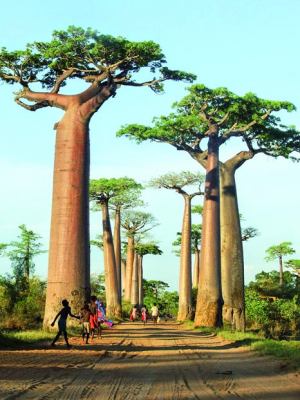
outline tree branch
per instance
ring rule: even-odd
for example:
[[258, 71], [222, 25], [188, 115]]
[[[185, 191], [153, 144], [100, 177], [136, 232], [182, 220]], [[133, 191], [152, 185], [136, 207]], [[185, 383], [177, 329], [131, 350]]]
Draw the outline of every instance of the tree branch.
[[59, 90], [63, 82], [70, 76], [74, 73], [74, 68], [73, 68], [66, 71], [61, 75], [58, 77], [52, 90], [51, 89], [51, 93], [58, 93]]
[[[13, 93], [16, 95], [15, 100], [17, 104], [28, 110], [32, 111], [49, 106], [52, 106], [63, 109], [66, 109], [70, 102], [71, 96], [61, 95], [54, 93], [34, 92], [28, 89], [19, 92]], [[27, 100], [36, 102], [37, 104], [29, 105], [19, 100], [23, 98]]]

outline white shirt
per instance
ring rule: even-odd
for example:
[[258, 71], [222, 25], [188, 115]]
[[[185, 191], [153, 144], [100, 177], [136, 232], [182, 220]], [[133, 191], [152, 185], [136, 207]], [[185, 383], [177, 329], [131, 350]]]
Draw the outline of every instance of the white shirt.
[[152, 317], [153, 316], [158, 316], [158, 308], [155, 306], [153, 306], [151, 310]]

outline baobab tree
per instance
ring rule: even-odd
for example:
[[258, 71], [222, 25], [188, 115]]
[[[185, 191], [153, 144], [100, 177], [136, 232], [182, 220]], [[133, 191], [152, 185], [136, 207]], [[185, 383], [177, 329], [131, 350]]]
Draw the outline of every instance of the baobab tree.
[[[122, 292], [122, 280], [125, 280], [125, 275], [122, 274], [122, 254], [121, 245], [121, 226], [120, 215], [123, 210], [130, 209], [138, 207], [142, 207], [146, 205], [141, 198], [141, 191], [144, 189], [142, 185], [136, 182], [130, 178], [126, 178], [126, 183], [124, 180], [124, 191], [117, 196], [110, 200], [109, 207], [113, 212], [112, 218], [115, 220], [113, 237], [116, 263], [118, 283], [118, 289], [121, 298]], [[127, 187], [125, 190], [125, 186]]]
[[[60, 122], [55, 124], [56, 134], [56, 151], [55, 155], [49, 263], [46, 305], [44, 323], [45, 327], [56, 313], [56, 307], [59, 299], [67, 297], [72, 290], [81, 290], [89, 287], [90, 264], [89, 233], [89, 123], [92, 117], [109, 98], [116, 96], [116, 90], [123, 86], [143, 87], [148, 86], [155, 92], [163, 92], [163, 82], [167, 80], [192, 82], [196, 76], [165, 67], [166, 59], [158, 44], [151, 41], [133, 42], [124, 38], [101, 34], [95, 30], [71, 26], [65, 31], [54, 31], [52, 40], [48, 42], [35, 42], [26, 46], [24, 50], [9, 51], [3, 47], [0, 54], [0, 79], [6, 83], [19, 85], [21, 90], [15, 93], [15, 100], [17, 104], [29, 111], [36, 111], [46, 107], [54, 107], [62, 109], [65, 113]], [[80, 93], [69, 95], [59, 93], [70, 79], [78, 79], [88, 84], [87, 89]], [[143, 82], [136, 82], [132, 75], [148, 68], [152, 77]]]
[[[192, 287], [198, 287], [199, 283], [200, 263], [200, 247], [202, 232], [202, 225], [200, 224], [194, 225], [196, 224], [191, 224], [191, 250], [194, 254], [194, 264], [192, 282]], [[182, 234], [181, 232], [177, 232], [177, 239], [171, 244], [174, 246], [181, 246], [181, 238]], [[176, 250], [174, 251], [176, 255], [180, 256], [180, 250]]]
[[283, 256], [295, 253], [295, 250], [291, 247], [292, 243], [290, 242], [282, 242], [282, 243], [278, 245], [270, 246], [266, 251], [267, 255], [265, 258], [266, 261], [272, 261], [278, 258], [279, 262], [280, 286], [284, 285], [283, 284]]
[[158, 222], [152, 214], [140, 211], [130, 210], [125, 210], [121, 215], [121, 224], [122, 228], [126, 231], [126, 235], [128, 239], [127, 248], [126, 271], [124, 300], [128, 300], [131, 301], [132, 287], [133, 268], [134, 256], [134, 246], [135, 242], [134, 239], [137, 234], [142, 235], [157, 226]]
[[[186, 152], [206, 169], [206, 192], [204, 200], [201, 269], [203, 287], [199, 292], [195, 323], [199, 326], [220, 326], [222, 322], [222, 305], [224, 300], [223, 318], [235, 329], [242, 331], [245, 327], [244, 298], [244, 279], [243, 256], [235, 177], [236, 170], [259, 153], [275, 157], [293, 158], [291, 152], [299, 150], [300, 138], [299, 132], [292, 127], [284, 126], [274, 113], [282, 110], [291, 111], [295, 110], [295, 106], [288, 102], [272, 101], [260, 99], [256, 95], [249, 93], [242, 97], [236, 95], [225, 88], [210, 89], [202, 85], [194, 85], [188, 89], [189, 94], [172, 107], [177, 111], [166, 117], [154, 118], [154, 126], [129, 125], [124, 127], [118, 132], [117, 136], [125, 135], [138, 143], [147, 140], [170, 144], [175, 148]], [[225, 162], [219, 162], [219, 147], [227, 142], [233, 137], [239, 137], [242, 141], [241, 151]], [[222, 264], [222, 295], [221, 291], [220, 263]]]
[[[143, 188], [141, 184], [137, 183], [134, 179], [126, 177], [122, 177], [117, 179], [105, 180], [106, 190], [108, 189], [110, 193], [108, 204], [108, 208], [113, 211], [112, 218], [115, 219], [114, 232], [113, 238], [115, 258], [116, 267], [117, 281], [119, 296], [121, 299], [121, 280], [122, 276], [121, 271], [121, 240], [120, 217], [120, 213], [122, 209], [126, 209], [144, 205], [144, 202], [140, 199], [141, 191]], [[92, 210], [95, 211], [100, 211], [102, 208], [101, 204], [94, 203]]]
[[[184, 199], [184, 210], [182, 228], [181, 244], [180, 267], [179, 294], [179, 299], [178, 320], [192, 319], [192, 291], [191, 268], [191, 201], [195, 196], [204, 194], [201, 190], [201, 185], [204, 180], [204, 176], [199, 173], [193, 173], [186, 171], [178, 174], [174, 173], [169, 173], [156, 178], [151, 179], [148, 185], [153, 188], [163, 188], [173, 190], [182, 195]], [[186, 186], [192, 186], [197, 184], [198, 190], [190, 195], [182, 188]]]
[[[200, 250], [199, 246], [201, 245], [202, 231], [202, 224], [194, 225], [193, 223], [192, 228], [192, 244], [194, 251], [195, 256], [194, 265], [193, 281], [192, 286], [194, 287], [198, 287], [199, 285], [200, 271]], [[202, 218], [203, 210], [203, 206], [199, 205], [196, 205], [191, 208], [191, 213], [200, 215]]]
[[117, 179], [113, 178], [109, 179], [104, 178], [97, 180], [90, 180], [90, 199], [96, 204], [101, 206], [102, 212], [103, 236], [103, 244], [106, 290], [107, 310], [107, 314], [111, 316], [121, 316], [121, 300], [120, 298], [121, 294], [119, 288], [114, 246], [109, 213], [109, 203], [110, 199], [121, 195], [132, 187], [132, 185], [136, 186], [136, 182], [126, 177]]
[[143, 260], [145, 255], [160, 255], [164, 252], [160, 249], [158, 245], [152, 242], [146, 243], [141, 243], [140, 240], [138, 244], [137, 242], [133, 247], [136, 252], [138, 256], [138, 301], [135, 303], [138, 303], [141, 308], [143, 304]]

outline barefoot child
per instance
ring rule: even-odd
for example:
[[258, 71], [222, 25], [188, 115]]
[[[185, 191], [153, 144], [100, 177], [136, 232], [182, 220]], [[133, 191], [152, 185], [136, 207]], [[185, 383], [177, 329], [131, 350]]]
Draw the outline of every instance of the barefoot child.
[[90, 301], [89, 308], [91, 313], [90, 318], [90, 323], [91, 339], [95, 338], [94, 337], [95, 329], [99, 330], [98, 329], [98, 313], [97, 300], [96, 296], [91, 296]]
[[51, 344], [54, 348], [56, 342], [62, 333], [63, 333], [67, 345], [67, 349], [68, 348], [72, 347], [69, 345], [66, 328], [66, 322], [68, 315], [69, 315], [74, 318], [80, 319], [80, 317], [79, 316], [75, 316], [71, 313], [71, 309], [67, 300], [63, 300], [62, 302], [63, 308], [56, 316], [54, 320], [51, 325], [53, 327], [57, 318], [60, 316], [60, 318], [58, 322], [58, 325], [59, 331], [54, 339]]
[[82, 310], [81, 316], [82, 318], [82, 344], [84, 344], [85, 333], [87, 335], [86, 340], [86, 344], [88, 344], [88, 342], [90, 331], [90, 321], [91, 311], [89, 310], [89, 306], [86, 304], [85, 304]]

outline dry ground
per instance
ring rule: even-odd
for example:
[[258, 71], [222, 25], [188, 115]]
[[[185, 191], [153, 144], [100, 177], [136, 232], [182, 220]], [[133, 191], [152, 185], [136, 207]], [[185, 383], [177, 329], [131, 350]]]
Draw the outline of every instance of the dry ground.
[[294, 372], [288, 372], [280, 361], [271, 357], [263, 357], [246, 349], [221, 340], [213, 335], [186, 331], [172, 323], [162, 323], [155, 328], [149, 323], [145, 329], [140, 322], [130, 323], [125, 322], [104, 333], [103, 338], [94, 340], [93, 344], [81, 345], [81, 338], [71, 338], [72, 350], [66, 350], [62, 340], [55, 349], [43, 343], [23, 350], [0, 351], [0, 400], [22, 399], [79, 400], [92, 399], [146, 399], [268, 399], [277, 400], [300, 399], [300, 376]]

